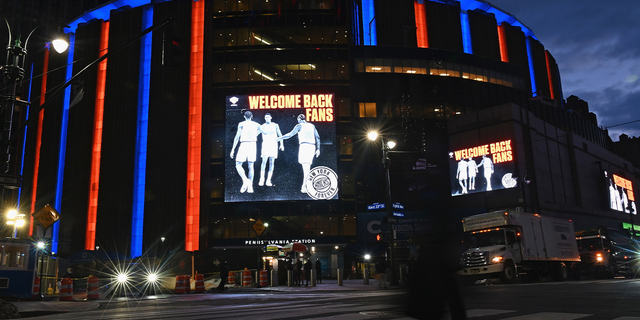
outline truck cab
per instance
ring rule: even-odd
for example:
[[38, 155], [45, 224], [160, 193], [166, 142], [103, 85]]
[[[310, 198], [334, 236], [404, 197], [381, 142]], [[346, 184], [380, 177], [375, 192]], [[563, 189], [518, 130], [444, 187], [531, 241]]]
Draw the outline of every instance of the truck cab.
[[513, 281], [516, 276], [516, 264], [522, 262], [522, 248], [520, 244], [520, 228], [516, 227], [502, 227], [500, 228], [495, 228], [473, 231], [466, 235], [464, 242], [468, 249], [462, 256], [461, 261], [461, 265], [468, 269], [463, 269], [463, 273], [466, 270], [468, 274], [481, 276], [489, 274], [496, 275], [505, 283], [509, 283]]
[[576, 232], [576, 239], [578, 244], [581, 261], [579, 266], [580, 276], [585, 277], [605, 278], [622, 277], [633, 277], [636, 272], [639, 248], [637, 243], [626, 230], [620, 230], [608, 227], [598, 227], [593, 229], [583, 230]]

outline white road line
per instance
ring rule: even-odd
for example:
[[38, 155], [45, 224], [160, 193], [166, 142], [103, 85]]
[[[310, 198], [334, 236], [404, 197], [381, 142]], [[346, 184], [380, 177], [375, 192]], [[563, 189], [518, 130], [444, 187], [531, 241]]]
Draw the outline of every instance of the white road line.
[[591, 316], [591, 314], [587, 314], [565, 313], [542, 312], [540, 313], [536, 313], [532, 314], [513, 317], [502, 319], [505, 320], [537, 320], [541, 319], [548, 320], [570, 320], [582, 318], [586, 317]]

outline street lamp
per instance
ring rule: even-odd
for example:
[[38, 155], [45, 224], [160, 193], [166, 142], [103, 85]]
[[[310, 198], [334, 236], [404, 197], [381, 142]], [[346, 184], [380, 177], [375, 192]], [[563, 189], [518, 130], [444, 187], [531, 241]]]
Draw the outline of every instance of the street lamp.
[[380, 136], [382, 147], [382, 163], [385, 170], [386, 201], [387, 219], [389, 226], [389, 247], [390, 269], [389, 278], [392, 285], [397, 284], [395, 274], [395, 257], [394, 250], [395, 232], [393, 228], [394, 221], [393, 218], [392, 199], [391, 195], [390, 174], [390, 160], [387, 153], [396, 146], [396, 142], [392, 140], [386, 139], [381, 135], [374, 131], [370, 131], [367, 135], [370, 140], [376, 141], [379, 135]]
[[18, 211], [14, 209], [12, 209], [7, 212], [7, 219], [6, 224], [9, 226], [13, 226], [12, 238], [17, 238], [17, 229], [25, 225], [25, 214], [18, 213]]
[[42, 276], [43, 274], [44, 256], [46, 248], [46, 242], [42, 240], [40, 240], [36, 242], [37, 253], [38, 252], [40, 257], [36, 260], [39, 261], [39, 277], [41, 281], [41, 285], [39, 287], [39, 296], [38, 294], [39, 299], [44, 300], [42, 293], [43, 282], [42, 281], [43, 277]]

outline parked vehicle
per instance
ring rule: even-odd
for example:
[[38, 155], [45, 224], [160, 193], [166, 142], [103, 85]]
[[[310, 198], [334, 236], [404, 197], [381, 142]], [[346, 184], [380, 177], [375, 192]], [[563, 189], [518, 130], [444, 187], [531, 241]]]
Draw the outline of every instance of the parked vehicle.
[[576, 236], [581, 260], [579, 267], [579, 272], [575, 276], [602, 278], [611, 278], [620, 276], [629, 277], [634, 277], [636, 272], [638, 262], [640, 249], [637, 241], [631, 237], [630, 233], [626, 230], [620, 230], [613, 228], [600, 226], [596, 228], [576, 232]]
[[467, 282], [489, 278], [499, 278], [504, 283], [511, 283], [520, 275], [530, 278], [549, 275], [555, 280], [560, 281], [569, 278], [569, 274], [577, 265], [580, 260], [572, 221], [541, 216], [516, 209], [507, 211], [497, 211], [471, 216], [463, 219], [463, 226], [465, 233], [465, 244], [468, 250], [462, 254], [461, 261], [462, 268], [458, 273]]

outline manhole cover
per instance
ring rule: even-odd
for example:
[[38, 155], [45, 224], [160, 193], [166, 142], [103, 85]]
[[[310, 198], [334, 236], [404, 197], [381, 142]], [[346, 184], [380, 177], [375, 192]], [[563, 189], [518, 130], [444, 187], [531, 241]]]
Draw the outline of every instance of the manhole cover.
[[377, 317], [390, 316], [404, 316], [405, 314], [401, 312], [389, 311], [362, 311], [364, 312], [359, 312], [360, 315], [371, 316]]

